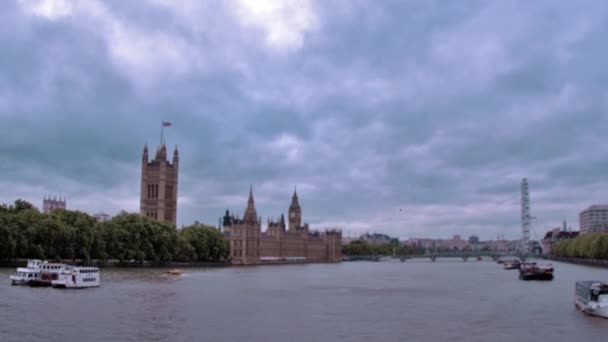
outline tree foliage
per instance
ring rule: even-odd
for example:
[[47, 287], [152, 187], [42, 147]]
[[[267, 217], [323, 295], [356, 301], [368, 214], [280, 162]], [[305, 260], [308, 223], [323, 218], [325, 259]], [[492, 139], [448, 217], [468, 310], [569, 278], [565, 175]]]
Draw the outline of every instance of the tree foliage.
[[12, 206], [0, 205], [0, 260], [20, 258], [35, 258], [57, 260], [62, 259], [81, 260], [87, 263], [93, 259], [100, 260], [116, 259], [122, 262], [132, 262], [141, 263], [145, 261], [161, 264], [171, 261], [214, 261], [225, 260], [229, 254], [229, 245], [220, 232], [212, 227], [196, 224], [177, 231], [173, 226], [135, 214], [121, 213], [109, 221], [98, 223], [94, 218], [83, 212], [66, 210], [56, 210], [49, 214], [41, 214], [32, 204], [18, 199]]
[[565, 239], [560, 241], [554, 245], [551, 252], [554, 256], [565, 257], [590, 258], [597, 259], [608, 259], [608, 233], [587, 233], [585, 234], [581, 234], [574, 239]]

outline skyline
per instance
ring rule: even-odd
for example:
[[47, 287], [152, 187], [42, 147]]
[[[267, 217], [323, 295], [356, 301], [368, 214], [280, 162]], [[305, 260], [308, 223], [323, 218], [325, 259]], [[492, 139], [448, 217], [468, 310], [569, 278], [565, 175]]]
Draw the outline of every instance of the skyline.
[[607, 203], [607, 145], [602, 143], [608, 123], [604, 37], [608, 30], [608, 3], [593, 0], [585, 5], [550, 2], [386, 2], [373, 4], [362, 1], [187, 1], [177, 4], [162, 0], [135, 4], [119, 2], [46, 0], [42, 1], [8, 1], [0, 3], [0, 21], [12, 30], [0, 30], [0, 113], [5, 130], [0, 137], [0, 203], [9, 203], [20, 198], [41, 207], [43, 195], [66, 196], [68, 208], [90, 212], [139, 212], [141, 155], [145, 142], [152, 151], [157, 147], [161, 121], [172, 122], [163, 132], [168, 148], [180, 147], [177, 227], [198, 221], [215, 225], [226, 209], [239, 214], [245, 210], [250, 183], [263, 221], [286, 213], [294, 186], [298, 188], [304, 221], [314, 228], [341, 228], [346, 236], [378, 231], [399, 238], [463, 236], [476, 235], [485, 240], [503, 235], [510, 240], [521, 237], [520, 182], [525, 176], [529, 180], [533, 227], [539, 236], [565, 219], [578, 230], [578, 214], [592, 204]]

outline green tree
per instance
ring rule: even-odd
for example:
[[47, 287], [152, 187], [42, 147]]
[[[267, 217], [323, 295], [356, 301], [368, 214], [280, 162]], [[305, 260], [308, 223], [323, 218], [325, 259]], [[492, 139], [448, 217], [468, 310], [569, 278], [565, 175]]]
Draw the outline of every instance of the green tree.
[[[225, 259], [229, 256], [229, 244], [219, 231], [213, 227], [195, 224], [181, 229], [180, 234], [183, 238], [194, 250], [196, 260], [201, 261], [215, 261]], [[186, 246], [186, 252], [189, 253], [189, 250]]]
[[590, 248], [590, 257], [597, 259], [608, 259], [608, 234], [598, 234], [592, 242]]
[[15, 257], [16, 247], [17, 243], [14, 237], [10, 228], [0, 220], [0, 259], [10, 259]]

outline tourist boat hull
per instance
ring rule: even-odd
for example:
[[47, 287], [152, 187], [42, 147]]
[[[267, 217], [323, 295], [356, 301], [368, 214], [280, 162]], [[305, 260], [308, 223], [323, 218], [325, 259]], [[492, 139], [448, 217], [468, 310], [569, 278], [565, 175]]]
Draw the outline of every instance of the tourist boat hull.
[[537, 273], [523, 273], [518, 277], [522, 280], [546, 280], [548, 281], [553, 280], [554, 277], [552, 273], [541, 273], [543, 274]]
[[10, 277], [11, 285], [28, 285], [29, 283], [29, 281], [28, 280], [21, 277], [15, 276], [16, 275], [11, 275]]
[[594, 316], [600, 317], [608, 319], [608, 303], [596, 303], [586, 304], [578, 298], [575, 302], [576, 307], [584, 313], [589, 315]]
[[47, 287], [51, 286], [51, 282], [49, 281], [44, 280], [40, 279], [36, 279], [38, 280], [33, 280], [26, 284], [32, 287]]

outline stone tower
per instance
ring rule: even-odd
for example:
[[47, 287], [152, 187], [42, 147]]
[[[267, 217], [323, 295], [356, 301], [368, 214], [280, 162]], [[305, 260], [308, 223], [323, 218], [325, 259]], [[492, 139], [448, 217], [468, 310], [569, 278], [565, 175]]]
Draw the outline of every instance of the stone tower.
[[223, 225], [224, 233], [230, 244], [231, 254], [231, 262], [235, 264], [255, 264], [259, 262], [260, 250], [261, 218], [257, 216], [252, 188], [250, 188], [248, 203], [242, 219], [231, 215], [227, 210], [223, 220]]
[[295, 187], [294, 191], [291, 204], [289, 208], [289, 216], [288, 218], [289, 222], [289, 226], [288, 231], [294, 232], [298, 230], [301, 225], [302, 221], [302, 213], [297, 194]]
[[154, 159], [149, 162], [147, 143], [144, 148], [142, 162], [141, 192], [140, 201], [140, 214], [147, 217], [161, 221], [167, 222], [175, 226], [176, 222], [177, 198], [179, 159], [179, 153], [176, 145], [173, 155], [173, 159], [171, 163], [167, 158], [167, 150], [164, 142], [157, 150]]
[[51, 196], [47, 197], [45, 196], [43, 199], [43, 213], [49, 213], [55, 210], [62, 209], [62, 210], [66, 210], [66, 202], [65, 198], [61, 198], [53, 197], [51, 199]]

